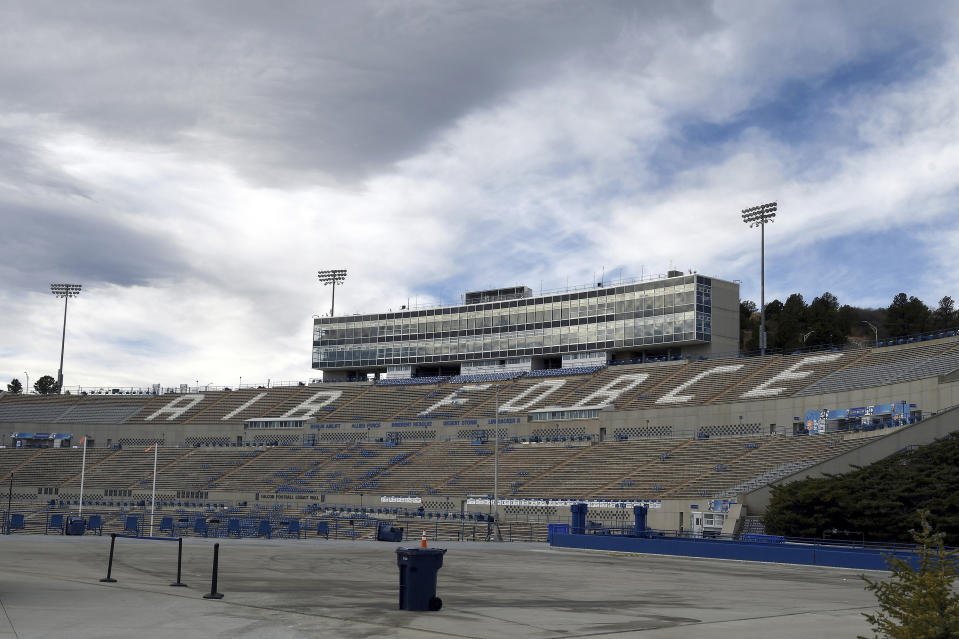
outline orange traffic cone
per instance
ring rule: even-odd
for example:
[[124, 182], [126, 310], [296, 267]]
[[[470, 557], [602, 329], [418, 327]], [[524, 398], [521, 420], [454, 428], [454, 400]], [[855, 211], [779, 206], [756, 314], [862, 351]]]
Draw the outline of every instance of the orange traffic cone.
[[423, 548], [427, 548], [427, 540], [425, 528], [422, 533], [420, 547]]

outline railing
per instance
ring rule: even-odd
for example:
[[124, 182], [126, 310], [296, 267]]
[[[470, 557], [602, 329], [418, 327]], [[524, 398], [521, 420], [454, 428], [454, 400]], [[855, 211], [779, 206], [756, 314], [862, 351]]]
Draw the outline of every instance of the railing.
[[[648, 529], [637, 536], [635, 526], [608, 526], [596, 525], [596, 522], [588, 522], [584, 534], [651, 538], [690, 539], [747, 542], [759, 544], [797, 544], [821, 547], [838, 547], [885, 551], [917, 551], [919, 545], [896, 542], [881, 542], [823, 537], [816, 538], [783, 536], [767, 534], [743, 533], [735, 535], [727, 534], [699, 533], [687, 530], [681, 531], [666, 529]], [[831, 534], [837, 534], [830, 531], [824, 531]]]

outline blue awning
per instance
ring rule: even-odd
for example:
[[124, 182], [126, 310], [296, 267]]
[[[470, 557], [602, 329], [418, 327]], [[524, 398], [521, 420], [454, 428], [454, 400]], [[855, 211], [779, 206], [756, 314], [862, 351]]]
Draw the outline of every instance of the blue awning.
[[33, 439], [35, 435], [34, 433], [13, 433], [10, 437], [14, 438]]

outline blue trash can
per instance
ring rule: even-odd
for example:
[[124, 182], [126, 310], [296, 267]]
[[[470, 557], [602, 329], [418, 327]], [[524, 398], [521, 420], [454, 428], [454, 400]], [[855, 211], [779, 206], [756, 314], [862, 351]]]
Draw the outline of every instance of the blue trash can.
[[86, 522], [84, 518], [80, 516], [68, 516], [66, 523], [66, 535], [83, 535], [86, 528]]
[[396, 549], [399, 572], [399, 609], [417, 611], [438, 611], [442, 606], [442, 600], [436, 596], [437, 571], [442, 567], [445, 549], [423, 548], [405, 548], [401, 547]]

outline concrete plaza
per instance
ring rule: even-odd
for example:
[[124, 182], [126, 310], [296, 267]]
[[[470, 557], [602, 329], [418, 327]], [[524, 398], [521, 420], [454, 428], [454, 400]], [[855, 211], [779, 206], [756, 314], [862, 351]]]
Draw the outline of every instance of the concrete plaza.
[[583, 551], [554, 550], [543, 544], [450, 542], [437, 545], [448, 549], [436, 592], [444, 601], [440, 612], [398, 611], [398, 571], [394, 544], [361, 541], [220, 539], [219, 587], [223, 600], [205, 600], [202, 595], [209, 592], [214, 539], [185, 538], [183, 580], [190, 588], [170, 588], [176, 576], [177, 543], [117, 538], [112, 585], [98, 581], [105, 576], [110, 537], [14, 535], [0, 537], [3, 561], [0, 577], [0, 639], [224, 637], [236, 638], [363, 637], [455, 637], [470, 638], [503, 637], [677, 638], [708, 634], [712, 639], [759, 637], [795, 638], [856, 636], [870, 630], [861, 615], [876, 604], [855, 570]]

